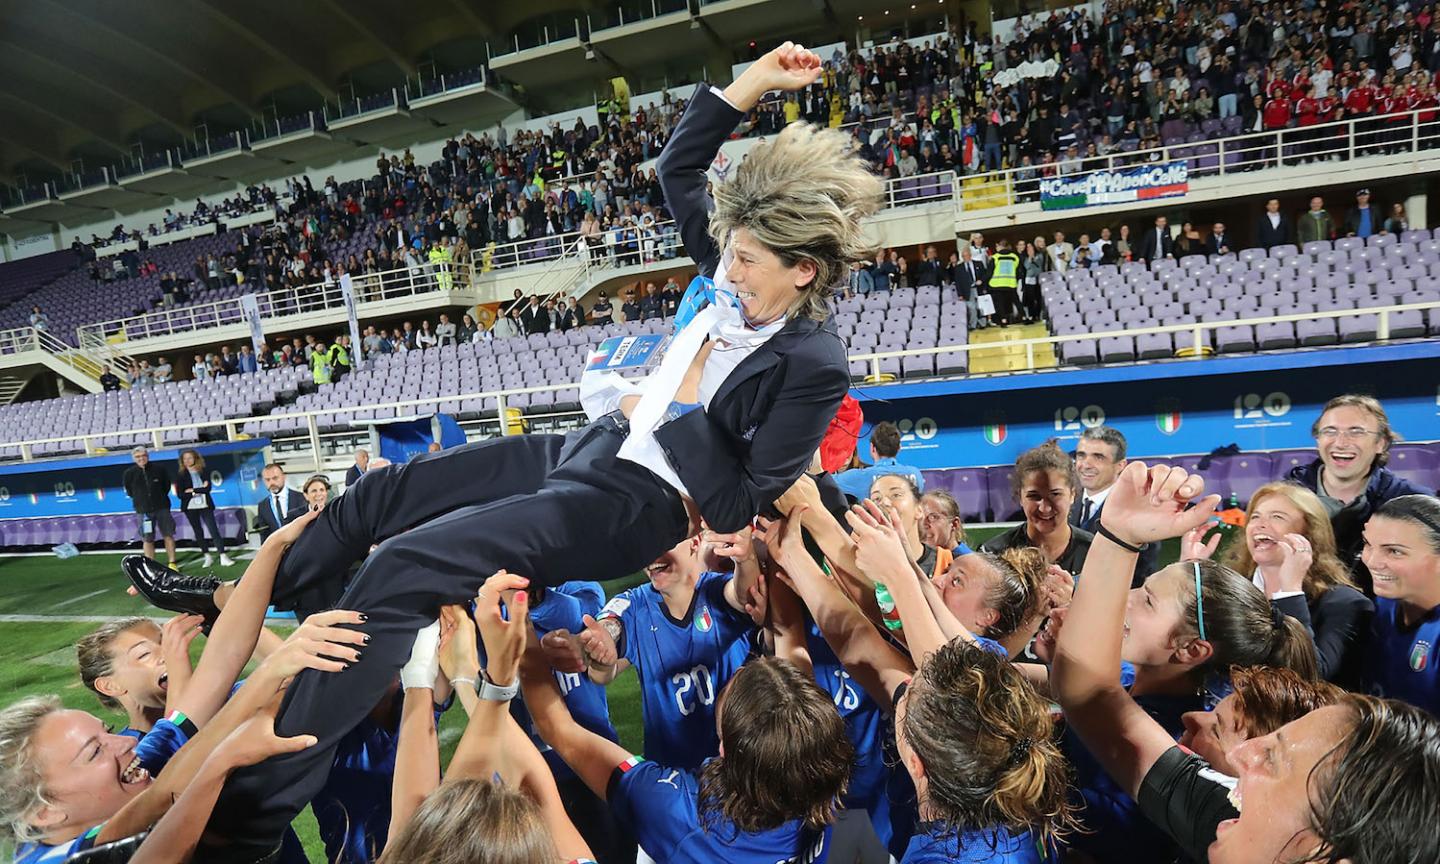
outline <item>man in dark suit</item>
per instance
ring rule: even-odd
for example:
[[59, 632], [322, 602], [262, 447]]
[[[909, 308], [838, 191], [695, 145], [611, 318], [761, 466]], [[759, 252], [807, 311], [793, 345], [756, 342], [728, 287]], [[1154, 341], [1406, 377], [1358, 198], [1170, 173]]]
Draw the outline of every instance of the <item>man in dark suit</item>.
[[1234, 251], [1233, 240], [1226, 230], [1226, 226], [1221, 222], [1216, 222], [1212, 227], [1212, 231], [1206, 242], [1206, 248], [1207, 254], [1212, 255], [1228, 254]]
[[930, 246], [925, 249], [924, 258], [916, 265], [916, 285], [921, 287], [928, 286], [937, 286], [941, 284], [943, 264], [939, 258], [935, 246]]
[[989, 326], [989, 317], [979, 315], [977, 300], [980, 292], [985, 288], [988, 272], [985, 263], [973, 261], [971, 247], [967, 244], [962, 244], [960, 248], [961, 261], [955, 266], [953, 274], [958, 297], [965, 303], [969, 319], [978, 330]]
[[1168, 258], [1173, 258], [1173, 240], [1169, 231], [1166, 216], [1156, 216], [1154, 227], [1146, 232], [1142, 237], [1138, 249], [1138, 257], [1147, 261], [1153, 261]]
[[1267, 200], [1265, 212], [1261, 215], [1257, 228], [1256, 246], [1268, 250], [1276, 246], [1295, 243], [1295, 238], [1292, 224], [1280, 211], [1280, 200], [1274, 198]]
[[539, 298], [533, 295], [529, 299], [529, 303], [520, 313], [521, 322], [526, 334], [548, 333], [550, 320], [547, 310], [539, 304]]
[[347, 488], [354, 485], [367, 470], [369, 466], [370, 457], [368, 450], [361, 448], [356, 451], [354, 464], [347, 469], [345, 480], [345, 484]]
[[[758, 514], [776, 515], [773, 503], [806, 469], [850, 384], [845, 350], [828, 313], [828, 294], [865, 246], [860, 221], [881, 206], [880, 183], [852, 153], [842, 133], [793, 126], [750, 154], [728, 183], [739, 185], [731, 203], [714, 204], [707, 193], [707, 170], [722, 142], [768, 90], [802, 90], [822, 73], [819, 56], [787, 43], [748, 67], [724, 92], [700, 84], [658, 163], [658, 177], [688, 253], [705, 276], [715, 275], [722, 251], [711, 238], [710, 223], [733, 243], [736, 257], [756, 264], [734, 269], [738, 310], [721, 297], [675, 336], [658, 371], [644, 384], [648, 396], [622, 390], [587, 406], [598, 419], [571, 435], [508, 436], [477, 442], [372, 471], [370, 478], [333, 501], [287, 552], [276, 577], [274, 603], [290, 602], [378, 544], [337, 602], [364, 615], [368, 645], [342, 676], [301, 672], [290, 686], [277, 728], [281, 735], [315, 734], [317, 745], [232, 774], [211, 823], [216, 845], [202, 854], [206, 861], [244, 861], [278, 846], [283, 830], [323, 785], [339, 739], [372, 710], [411, 651], [417, 630], [434, 621], [439, 606], [473, 597], [487, 577], [503, 567], [532, 579], [533, 603], [545, 603], [542, 589], [583, 572], [596, 579], [636, 571], [696, 530], [700, 520], [721, 533], [741, 530]], [[796, 205], [775, 174], [805, 180], [806, 193], [830, 196], [846, 213], [846, 223], [789, 221]], [[812, 233], [791, 248], [771, 249], [755, 240], [779, 225]], [[715, 392], [702, 401], [697, 384], [712, 359], [727, 370]], [[726, 334], [728, 355], [712, 354], [711, 333]]]
[[257, 503], [257, 528], [261, 536], [262, 542], [274, 531], [298, 518], [307, 509], [307, 503], [302, 493], [286, 487], [286, 474], [278, 464], [271, 463], [263, 469], [262, 478], [267, 490], [267, 496]]
[[[1070, 511], [1069, 523], [1093, 534], [1098, 529], [1105, 500], [1126, 464], [1127, 441], [1122, 433], [1110, 427], [1101, 426], [1084, 429], [1075, 451], [1075, 465], [1081, 488]], [[1140, 554], [1132, 581], [1132, 587], [1137, 587], [1152, 573], [1159, 569], [1159, 543], [1151, 543]]]

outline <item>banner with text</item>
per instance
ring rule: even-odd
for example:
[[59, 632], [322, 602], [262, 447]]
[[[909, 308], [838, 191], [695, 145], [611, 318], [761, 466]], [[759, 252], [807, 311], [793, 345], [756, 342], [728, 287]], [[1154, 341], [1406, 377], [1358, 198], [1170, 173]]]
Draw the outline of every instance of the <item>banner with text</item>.
[[256, 295], [252, 294], [246, 294], [241, 296], [242, 315], [248, 324], [252, 340], [252, 348], [257, 358], [262, 356], [265, 340], [261, 315]]
[[1040, 184], [1042, 210], [1068, 209], [1139, 201], [1184, 195], [1188, 192], [1188, 164], [1185, 160], [1113, 170], [1103, 170], [1080, 175], [1054, 177], [1042, 179]]

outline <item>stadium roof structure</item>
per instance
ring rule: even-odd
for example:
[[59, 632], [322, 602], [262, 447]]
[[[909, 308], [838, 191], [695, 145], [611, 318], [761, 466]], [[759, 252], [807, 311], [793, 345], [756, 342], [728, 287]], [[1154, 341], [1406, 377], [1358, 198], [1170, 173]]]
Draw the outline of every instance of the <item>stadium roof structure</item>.
[[125, 4], [101, 0], [0, 0], [0, 180], [16, 184], [89, 170], [154, 151], [261, 125], [264, 120], [320, 109], [326, 104], [395, 88], [435, 71], [473, 69], [485, 63], [487, 42], [500, 43], [523, 21], [580, 5], [599, 6], [592, 0], [443, 0], [402, 5], [375, 0], [245, 0], [142, 0]]

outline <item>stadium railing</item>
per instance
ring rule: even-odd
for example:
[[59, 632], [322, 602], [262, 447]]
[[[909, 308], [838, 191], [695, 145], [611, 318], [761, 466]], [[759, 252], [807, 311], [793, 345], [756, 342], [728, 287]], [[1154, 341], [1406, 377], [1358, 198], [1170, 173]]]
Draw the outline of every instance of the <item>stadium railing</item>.
[[[140, 315], [83, 325], [76, 329], [81, 343], [118, 340], [125, 341], [194, 332], [245, 322], [243, 298], [237, 297], [214, 302], [161, 310]], [[404, 267], [373, 273], [352, 274], [356, 303], [368, 303], [451, 291], [457, 286], [468, 287], [471, 282], [470, 265], [467, 261], [441, 264], [426, 263], [415, 267]], [[268, 320], [344, 308], [344, 296], [340, 282], [336, 280], [254, 294], [262, 319]]]
[[1269, 131], [1208, 138], [1194, 132], [1183, 141], [1173, 138], [1161, 147], [1117, 149], [1104, 156], [1086, 157], [1082, 152], [1075, 159], [966, 175], [960, 178], [966, 189], [956, 197], [960, 213], [1041, 202], [1041, 181], [1056, 178], [1073, 180], [1108, 171], [1185, 162], [1189, 180], [1213, 177], [1248, 177], [1254, 172], [1320, 162], [1343, 163], [1370, 156], [1419, 155], [1428, 150], [1440, 150], [1440, 112], [1433, 108]]
[[[224, 427], [226, 440], [241, 440], [243, 424], [279, 420], [303, 422], [304, 430], [300, 435], [270, 435], [275, 443], [308, 441], [317, 469], [323, 462], [320, 418], [365, 411], [423, 407], [437, 410], [442, 404], [474, 399], [495, 399], [495, 417], [481, 420], [486, 424], [498, 424], [498, 434], [517, 434], [520, 416], [507, 413], [506, 398], [517, 395], [578, 389], [578, 381], [572, 383], [488, 390], [390, 402], [326, 408], [308, 411], [188, 422], [181, 424], [99, 432], [89, 435], [62, 435], [40, 439], [0, 441], [0, 449], [19, 448], [22, 461], [33, 461], [33, 446], [52, 443], [77, 444], [87, 453], [94, 453], [97, 439], [112, 436], [149, 435], [156, 449], [163, 449], [163, 434], [168, 431]], [[881, 374], [879, 362], [884, 358], [956, 352], [990, 351], [1024, 347], [1031, 368], [999, 374], [1026, 374], [1052, 370], [1058, 367], [1034, 368], [1035, 349], [1041, 346], [1150, 333], [1191, 333], [1197, 346], [1207, 344], [1203, 334], [1220, 328], [1279, 322], [1292, 322], [1359, 315], [1378, 315], [1377, 342], [1389, 339], [1389, 315], [1410, 310], [1430, 311], [1431, 315], [1440, 315], [1440, 301], [1343, 310], [1110, 331], [1044, 337], [1000, 343], [965, 343], [924, 348], [850, 355], [849, 360], [869, 363], [871, 372], [866, 381], [877, 386], [901, 381]], [[564, 417], [579, 418], [579, 411], [535, 411], [522, 415], [525, 421]], [[1191, 357], [1149, 362], [1188, 362], [1208, 356], [1209, 352], [1197, 351]], [[956, 377], [938, 374], [929, 378]]]

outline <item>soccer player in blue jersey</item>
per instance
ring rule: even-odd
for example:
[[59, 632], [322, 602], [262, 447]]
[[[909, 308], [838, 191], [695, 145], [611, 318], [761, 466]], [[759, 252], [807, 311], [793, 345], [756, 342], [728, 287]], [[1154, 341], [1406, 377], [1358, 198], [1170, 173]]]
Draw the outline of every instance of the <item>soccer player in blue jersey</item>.
[[[749, 532], [736, 535], [698, 535], [675, 546], [645, 570], [650, 582], [611, 598], [597, 620], [587, 617], [580, 638], [589, 661], [591, 679], [606, 684], [628, 665], [634, 667], [640, 679], [646, 759], [692, 771], [718, 752], [715, 712], [718, 695], [747, 657], [754, 625], [744, 606], [759, 573]], [[716, 555], [735, 561], [734, 574], [705, 569], [706, 555], [711, 545]]]
[[[549, 765], [567, 813], [600, 864], [635, 860], [635, 843], [627, 837], [602, 799], [594, 795], [538, 734], [522, 699], [515, 699], [510, 703], [511, 713]], [[598, 582], [570, 581], [554, 587], [530, 586], [530, 619], [541, 640], [554, 631], [568, 641], [568, 634], [583, 629], [582, 617], [599, 614], [605, 596]], [[476, 652], [476, 630], [462, 606], [443, 607], [441, 669], [451, 681], [459, 682], [456, 692], [468, 714], [478, 699], [467, 684], [474, 681], [485, 659]], [[608, 700], [605, 687], [590, 680], [583, 670], [573, 672], [556, 669], [552, 673], [572, 715], [580, 725], [614, 742], [619, 738], [610, 720]]]
[[837, 597], [838, 591], [809, 556], [800, 538], [798, 511], [767, 526], [765, 541], [785, 577], [810, 607], [827, 639], [850, 673], [886, 711], [894, 712], [895, 748], [910, 779], [920, 821], [916, 828], [905, 827], [903, 862], [1008, 862], [1030, 864], [1039, 860], [1037, 845], [1069, 824], [1064, 762], [1051, 740], [1047, 705], [1008, 660], [1000, 644], [971, 634], [951, 616], [943, 623], [924, 598], [919, 577], [897, 531], [873, 505], [850, 520], [856, 540], [856, 561], [865, 576], [887, 584], [899, 608], [916, 663], [885, 640], [854, 606]]
[[1440, 640], [1440, 499], [1425, 495], [1405, 495], [1384, 503], [1365, 525], [1362, 558], [1373, 579], [1377, 607], [1361, 672], [1363, 683], [1370, 692], [1414, 704], [1440, 717], [1440, 657], [1435, 656]]
[[794, 664], [777, 658], [756, 659], [744, 665], [718, 695], [719, 755], [704, 762], [699, 772], [635, 757], [624, 748], [578, 725], [566, 710], [543, 653], [528, 651], [521, 675], [526, 702], [543, 737], [598, 796], [602, 795], [651, 859], [669, 864], [824, 864], [828, 857], [831, 821], [850, 774], [854, 753], [830, 696]]

